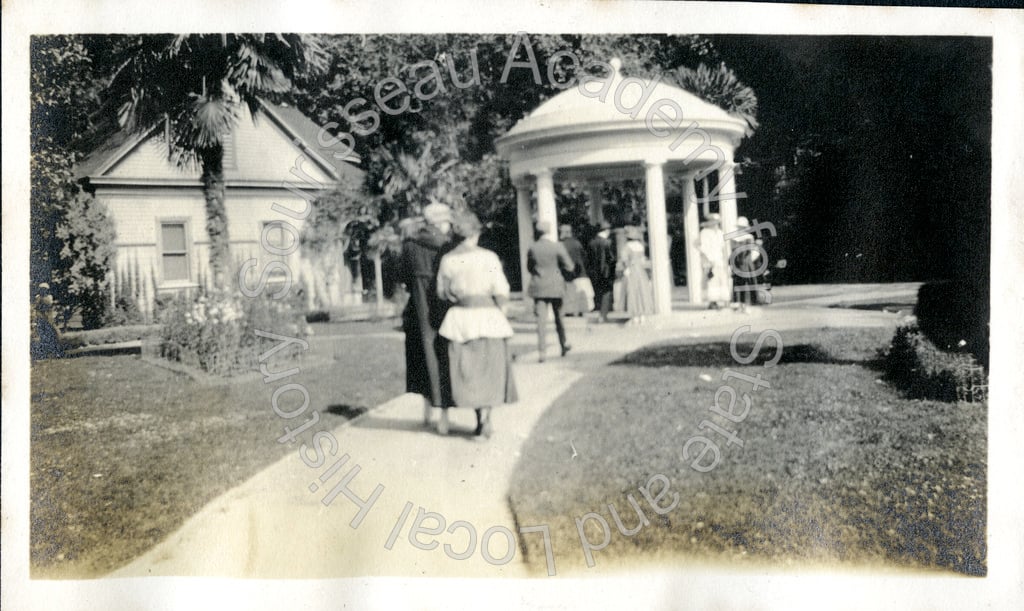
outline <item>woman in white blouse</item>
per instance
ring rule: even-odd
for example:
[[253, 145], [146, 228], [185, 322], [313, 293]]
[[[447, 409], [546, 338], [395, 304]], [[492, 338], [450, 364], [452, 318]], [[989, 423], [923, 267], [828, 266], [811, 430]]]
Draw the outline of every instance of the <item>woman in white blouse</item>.
[[[492, 429], [490, 411], [492, 406], [517, 401], [517, 395], [512, 372], [508, 341], [514, 333], [503, 311], [510, 289], [499, 259], [495, 253], [477, 245], [481, 229], [480, 221], [471, 213], [462, 213], [454, 220], [453, 229], [462, 242], [441, 259], [437, 281], [438, 296], [451, 304], [438, 333], [448, 341], [448, 349], [452, 397], [455, 407], [475, 407], [477, 419], [476, 435], [490, 436]], [[443, 410], [437, 431], [443, 435], [448, 433], [449, 424], [447, 410]]]

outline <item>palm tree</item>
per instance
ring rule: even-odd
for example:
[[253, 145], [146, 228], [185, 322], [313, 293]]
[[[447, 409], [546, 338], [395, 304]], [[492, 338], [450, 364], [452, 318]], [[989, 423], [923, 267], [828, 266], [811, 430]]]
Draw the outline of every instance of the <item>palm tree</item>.
[[229, 242], [224, 202], [225, 188], [223, 165], [224, 143], [241, 116], [243, 104], [255, 120], [261, 109], [260, 98], [280, 96], [291, 91], [295, 77], [322, 72], [328, 64], [328, 56], [318, 36], [291, 34], [214, 34], [210, 35], [149, 35], [137, 37], [121, 47], [106, 96], [117, 111], [118, 125], [131, 132], [144, 132], [163, 122], [172, 157], [180, 166], [199, 164], [207, 215], [206, 229], [210, 239], [210, 264], [216, 287], [224, 287]]
[[681, 65], [667, 74], [679, 86], [693, 93], [704, 100], [740, 117], [747, 123], [748, 136], [758, 127], [757, 115], [758, 109], [758, 101], [753, 89], [739, 81], [734, 72], [723, 63], [719, 64], [717, 68], [711, 68], [701, 62], [695, 70]]
[[432, 201], [439, 201], [460, 208], [464, 205], [462, 201], [462, 186], [458, 180], [456, 168], [462, 163], [456, 154], [443, 152], [439, 154], [435, 152], [434, 143], [428, 141], [416, 155], [402, 151], [394, 152], [385, 148], [381, 153], [386, 165], [382, 181], [383, 193], [382, 198], [384, 202], [409, 214], [415, 214]]

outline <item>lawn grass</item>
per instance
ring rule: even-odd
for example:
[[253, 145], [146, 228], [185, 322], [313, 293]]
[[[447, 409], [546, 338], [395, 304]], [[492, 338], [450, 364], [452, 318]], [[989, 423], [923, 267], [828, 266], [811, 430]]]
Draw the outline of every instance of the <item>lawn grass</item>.
[[280, 385], [294, 381], [307, 387], [310, 397], [309, 413], [318, 409], [323, 417], [315, 430], [331, 429], [354, 415], [404, 392], [402, 342], [401, 338], [347, 337], [339, 340], [314, 342], [312, 359], [297, 362], [300, 373], [270, 385], [251, 375], [224, 385], [196, 385], [190, 379], [131, 355], [52, 360], [34, 363], [32, 371], [30, 557], [32, 578], [86, 578], [100, 576], [123, 565], [170, 534], [206, 503], [298, 447], [276, 443], [286, 423], [271, 410], [271, 393]]
[[[667, 558], [745, 565], [830, 564], [945, 568], [972, 575], [985, 575], [986, 473], [986, 405], [907, 400], [883, 382], [874, 362], [877, 349], [889, 343], [892, 328], [784, 332], [784, 358], [776, 367], [738, 366], [730, 355], [727, 342], [678, 342], [644, 348], [581, 379], [546, 411], [523, 448], [509, 496], [520, 526], [548, 524], [558, 572], [586, 567], [576, 519], [595, 511], [609, 524], [610, 545], [592, 554], [597, 565]], [[772, 386], [753, 392], [749, 415], [736, 425], [709, 411], [726, 368], [751, 376], [760, 375]], [[721, 462], [710, 472], [698, 473], [682, 455], [683, 443], [696, 434], [714, 438], [721, 447]], [[657, 515], [637, 489], [657, 473], [666, 476], [679, 504], [664, 515]], [[524, 554], [532, 570], [544, 575], [546, 563], [540, 537], [523, 537]], [[626, 494], [636, 500], [650, 523], [631, 537], [618, 532], [608, 505], [613, 504], [627, 530], [639, 523]], [[744, 446], [727, 446], [721, 434], [697, 429], [704, 419], [736, 432]], [[591, 518], [583, 529], [595, 544], [602, 541], [600, 522]], [[749, 393], [750, 385], [735, 379], [726, 383]], [[774, 353], [769, 342], [760, 354], [769, 357]]]

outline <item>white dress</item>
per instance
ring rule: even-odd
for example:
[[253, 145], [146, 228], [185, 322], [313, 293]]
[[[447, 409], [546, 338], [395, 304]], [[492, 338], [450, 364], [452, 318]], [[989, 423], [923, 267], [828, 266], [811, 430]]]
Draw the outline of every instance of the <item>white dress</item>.
[[707, 227], [699, 231], [700, 251], [706, 267], [710, 267], [712, 277], [707, 280], [707, 300], [712, 303], [726, 304], [731, 301], [730, 289], [731, 285], [731, 279], [729, 267], [726, 257], [724, 234], [720, 228], [714, 227]]

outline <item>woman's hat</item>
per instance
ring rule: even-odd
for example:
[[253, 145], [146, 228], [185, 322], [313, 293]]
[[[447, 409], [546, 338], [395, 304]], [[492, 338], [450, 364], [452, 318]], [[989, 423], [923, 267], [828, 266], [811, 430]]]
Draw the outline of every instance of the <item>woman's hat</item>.
[[538, 221], [535, 226], [537, 233], [543, 235], [547, 235], [551, 233], [552, 229], [552, 224], [548, 221]]
[[627, 239], [640, 241], [642, 239], [642, 235], [639, 228], [634, 226], [627, 226], [625, 229], [625, 235]]
[[468, 211], [464, 211], [455, 216], [453, 223], [453, 229], [456, 235], [465, 238], [480, 234], [482, 225], [478, 218], [474, 213]]
[[435, 226], [445, 222], [452, 222], [452, 212], [450, 207], [444, 204], [435, 202], [428, 205], [423, 208], [423, 216], [427, 223]]

